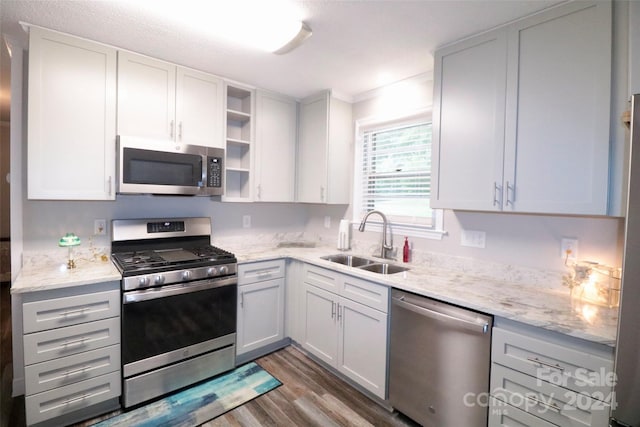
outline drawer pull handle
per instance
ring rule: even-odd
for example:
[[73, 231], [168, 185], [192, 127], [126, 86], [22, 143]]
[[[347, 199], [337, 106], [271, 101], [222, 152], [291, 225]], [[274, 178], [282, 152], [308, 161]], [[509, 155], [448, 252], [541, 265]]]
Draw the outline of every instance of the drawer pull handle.
[[91, 366], [89, 365], [87, 365], [83, 367], [82, 368], [70, 371], [65, 372], [65, 374], [64, 375], [68, 377], [69, 376], [81, 374], [84, 374]]
[[72, 341], [67, 341], [62, 344], [65, 347], [72, 346], [76, 346], [76, 345], [80, 346], [85, 345], [85, 340], [87, 339], [86, 337], [82, 337], [82, 338]]
[[65, 317], [76, 316], [81, 316], [85, 314], [86, 307], [85, 307], [76, 310], [66, 311], [61, 315]]
[[68, 405], [76, 402], [81, 401], [89, 397], [91, 397], [91, 395], [90, 393], [86, 393], [81, 396], [75, 398], [69, 399], [63, 402], [63, 405]]
[[557, 364], [552, 364], [541, 360], [536, 357], [535, 358], [529, 357], [528, 356], [527, 360], [535, 364], [536, 364], [558, 370], [562, 372], [565, 370], [561, 365]]
[[538, 405], [542, 406], [549, 409], [553, 410], [559, 413], [561, 412], [561, 408], [554, 402], [550, 404], [549, 404], [529, 395], [526, 395], [526, 398], [532, 401]]

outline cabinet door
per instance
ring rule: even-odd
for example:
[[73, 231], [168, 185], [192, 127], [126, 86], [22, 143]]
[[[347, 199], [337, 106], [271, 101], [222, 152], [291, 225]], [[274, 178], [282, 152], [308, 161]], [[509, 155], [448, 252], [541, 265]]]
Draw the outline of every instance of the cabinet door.
[[435, 55], [433, 135], [433, 189], [431, 207], [457, 209], [500, 210], [502, 180], [506, 75], [506, 33], [499, 29], [437, 51]]
[[509, 74], [507, 98], [507, 142], [505, 148], [505, 185], [510, 187], [504, 208], [521, 212], [582, 214], [603, 215], [607, 212], [610, 116], [612, 23], [611, 2], [587, 1], [572, 3], [515, 23], [509, 28]]
[[224, 148], [223, 123], [223, 104], [224, 90], [223, 81], [215, 76], [186, 68], [177, 67], [176, 96], [176, 141], [189, 144]]
[[325, 203], [327, 188], [327, 153], [329, 93], [325, 93], [321, 95], [303, 100], [300, 107], [300, 130], [298, 152], [297, 198], [298, 202], [317, 203]]
[[387, 343], [388, 315], [345, 298], [341, 298], [338, 313], [339, 332], [338, 357], [338, 369], [344, 374], [374, 394], [382, 399], [386, 399], [387, 357]]
[[237, 355], [241, 354], [284, 339], [284, 279], [280, 278], [237, 287], [238, 291]]
[[38, 28], [30, 28], [28, 115], [28, 195], [29, 199], [114, 200], [116, 105], [116, 51], [109, 47]]
[[297, 104], [294, 99], [263, 91], [257, 91], [256, 98], [256, 160], [255, 164], [256, 174], [256, 201], [273, 202], [293, 202], [295, 197], [295, 173], [297, 126]]
[[123, 135], [162, 139], [174, 139], [176, 130], [175, 115], [176, 65], [171, 64], [128, 52], [118, 51], [118, 134]]
[[314, 286], [304, 283], [304, 308], [305, 312], [304, 323], [304, 336], [303, 347], [318, 358], [331, 366], [335, 367], [337, 363], [337, 357], [338, 353], [337, 346], [338, 341], [337, 316], [337, 296]]

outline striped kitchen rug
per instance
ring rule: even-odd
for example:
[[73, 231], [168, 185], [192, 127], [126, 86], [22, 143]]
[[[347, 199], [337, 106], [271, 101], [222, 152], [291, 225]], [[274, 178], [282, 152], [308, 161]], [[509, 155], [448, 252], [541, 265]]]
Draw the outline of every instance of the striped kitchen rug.
[[192, 427], [200, 425], [217, 417], [281, 385], [279, 381], [254, 362], [250, 362], [227, 373], [156, 401], [144, 406], [108, 419], [93, 425], [95, 427], [127, 426], [144, 427], [170, 426], [175, 427]]

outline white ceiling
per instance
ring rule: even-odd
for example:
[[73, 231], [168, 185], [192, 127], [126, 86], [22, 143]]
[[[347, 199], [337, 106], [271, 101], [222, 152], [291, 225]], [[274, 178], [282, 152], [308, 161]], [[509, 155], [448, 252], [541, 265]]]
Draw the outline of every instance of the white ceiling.
[[[431, 71], [433, 67], [433, 51], [439, 46], [491, 28], [558, 3], [558, 0], [413, 0], [355, 0], [349, 1], [327, 0], [293, 0], [303, 19], [314, 33], [302, 46], [284, 55], [259, 52], [209, 39], [192, 28], [171, 22], [138, 8], [136, 1], [62, 0], [0, 0], [1, 32], [26, 43], [26, 35], [18, 23], [22, 21], [94, 40], [209, 72], [259, 87], [301, 98], [324, 89], [332, 89], [347, 100], [382, 85]], [[184, 7], [203, 5], [203, 0], [167, 0], [177, 2]], [[210, 0], [206, 3], [217, 5], [229, 0]]]

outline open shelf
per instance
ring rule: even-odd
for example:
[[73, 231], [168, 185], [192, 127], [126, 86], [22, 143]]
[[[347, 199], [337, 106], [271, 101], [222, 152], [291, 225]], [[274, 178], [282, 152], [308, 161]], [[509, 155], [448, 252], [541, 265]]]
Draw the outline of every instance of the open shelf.
[[251, 156], [251, 150], [253, 139], [253, 90], [227, 85], [226, 112], [226, 180], [224, 201], [251, 201], [251, 175], [252, 171]]

